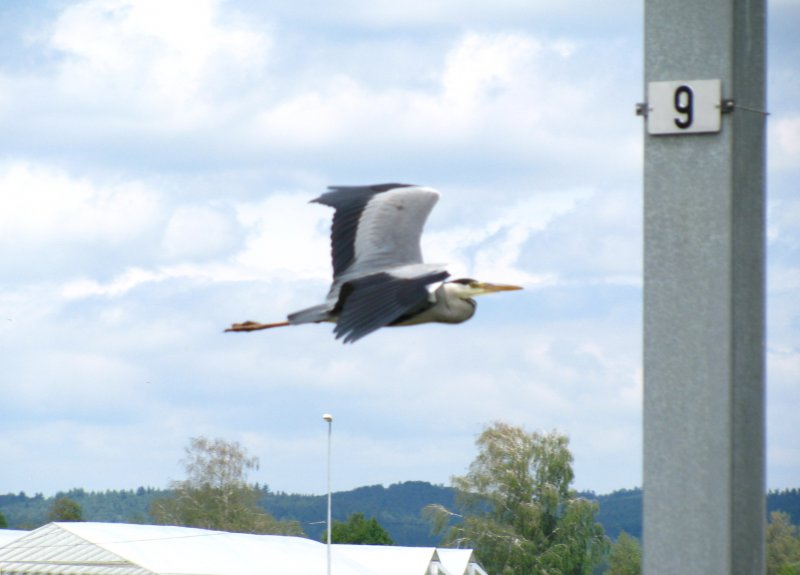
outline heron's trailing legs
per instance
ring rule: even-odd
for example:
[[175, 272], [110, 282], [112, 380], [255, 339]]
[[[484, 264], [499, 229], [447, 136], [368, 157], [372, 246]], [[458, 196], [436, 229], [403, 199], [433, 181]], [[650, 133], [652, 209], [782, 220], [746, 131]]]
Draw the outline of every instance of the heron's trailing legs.
[[223, 331], [228, 332], [247, 332], [286, 326], [292, 325], [287, 321], [265, 324], [252, 321], [245, 321], [247, 322], [233, 324], [228, 328]]

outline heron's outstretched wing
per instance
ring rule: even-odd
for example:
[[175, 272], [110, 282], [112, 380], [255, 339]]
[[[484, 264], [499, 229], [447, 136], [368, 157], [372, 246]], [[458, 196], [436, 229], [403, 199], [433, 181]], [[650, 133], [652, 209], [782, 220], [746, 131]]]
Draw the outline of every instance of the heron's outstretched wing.
[[338, 319], [334, 332], [337, 339], [343, 338], [345, 343], [353, 342], [380, 328], [391, 324], [408, 313], [427, 304], [429, 296], [427, 285], [446, 279], [450, 275], [445, 271], [427, 273], [414, 277], [400, 277], [387, 273], [379, 273], [344, 282], [339, 293], [339, 301], [337, 305]]
[[422, 263], [420, 239], [425, 222], [440, 195], [435, 189], [404, 184], [382, 184], [371, 186], [347, 187], [330, 187], [328, 192], [312, 201], [335, 208], [331, 236], [331, 248], [334, 280], [345, 274], [351, 277], [366, 275], [405, 265]]

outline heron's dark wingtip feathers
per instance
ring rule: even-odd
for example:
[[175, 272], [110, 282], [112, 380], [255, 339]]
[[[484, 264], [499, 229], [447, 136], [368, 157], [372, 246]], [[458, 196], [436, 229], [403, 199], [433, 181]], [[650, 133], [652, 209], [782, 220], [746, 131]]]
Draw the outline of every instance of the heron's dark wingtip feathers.
[[393, 189], [407, 187], [414, 187], [416, 184], [398, 183], [385, 183], [359, 186], [339, 185], [333, 185], [326, 187], [329, 191], [328, 193], [344, 190], [365, 190], [377, 193], [385, 192]]
[[334, 329], [335, 340], [341, 340], [343, 344], [352, 344], [373, 332], [379, 328], [374, 329], [367, 330], [361, 331], [353, 331], [345, 332], [344, 330]]
[[318, 197], [310, 201], [310, 203], [319, 203], [337, 209], [346, 205], [351, 205], [353, 201], [358, 201], [364, 204], [371, 197], [376, 194], [386, 192], [394, 189], [408, 187], [414, 187], [414, 184], [396, 183], [384, 183], [380, 184], [358, 186], [338, 185], [328, 186], [327, 191]]

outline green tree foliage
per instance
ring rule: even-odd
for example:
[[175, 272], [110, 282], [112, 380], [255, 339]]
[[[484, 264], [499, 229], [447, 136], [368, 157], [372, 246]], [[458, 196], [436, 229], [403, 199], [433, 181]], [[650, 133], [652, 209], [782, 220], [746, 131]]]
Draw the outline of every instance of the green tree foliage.
[[255, 486], [247, 483], [247, 472], [258, 468], [258, 459], [247, 455], [237, 442], [199, 437], [191, 438], [189, 446], [185, 449], [186, 455], [182, 462], [187, 476], [185, 480], [172, 482], [171, 489], [174, 494], [172, 498], [156, 500], [151, 506], [150, 513], [157, 523], [188, 526], [235, 532], [300, 535], [302, 531], [297, 521], [277, 521], [259, 506], [260, 490]]
[[84, 521], [82, 509], [78, 503], [69, 497], [64, 496], [56, 499], [51, 506], [48, 513], [48, 520], [56, 522], [79, 522]]
[[615, 543], [611, 545], [608, 561], [609, 565], [604, 575], [640, 575], [642, 571], [641, 558], [641, 546], [638, 540], [624, 532], [621, 532]]
[[[448, 527], [444, 543], [448, 545], [473, 548], [488, 572], [500, 575], [589, 575], [605, 555], [608, 545], [602, 526], [596, 522], [597, 504], [576, 496], [570, 485], [573, 479], [572, 460], [567, 437], [556, 433], [529, 433], [521, 428], [497, 422], [486, 428], [477, 440], [478, 454], [465, 476], [452, 478], [457, 492], [457, 504], [462, 511], [462, 522]], [[435, 505], [426, 509], [436, 528], [442, 529], [446, 519], [455, 514]]]
[[781, 512], [772, 512], [766, 530], [767, 575], [800, 575], [800, 539], [797, 532], [797, 527], [792, 524], [788, 514]]
[[0, 529], [6, 529], [8, 526], [5, 516], [0, 511]]
[[[378, 522], [374, 517], [369, 519], [366, 518], [363, 513], [358, 512], [350, 515], [346, 522], [333, 520], [331, 528], [331, 538], [333, 543], [375, 545], [393, 545], [394, 543], [388, 533]], [[322, 536], [322, 541], [327, 541], [327, 531]]]

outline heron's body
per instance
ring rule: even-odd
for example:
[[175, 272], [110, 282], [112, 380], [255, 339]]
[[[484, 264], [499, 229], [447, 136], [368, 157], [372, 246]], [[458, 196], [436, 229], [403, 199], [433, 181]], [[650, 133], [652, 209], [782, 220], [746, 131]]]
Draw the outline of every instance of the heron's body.
[[[431, 323], [460, 323], [474, 316], [476, 305], [471, 296], [520, 288], [516, 286], [488, 284], [466, 279], [444, 282], [450, 275], [441, 265], [423, 263], [419, 240], [426, 220], [439, 197], [439, 192], [430, 188], [399, 184], [382, 184], [362, 187], [331, 187], [328, 192], [312, 201], [335, 208], [331, 236], [333, 281], [325, 302], [290, 314], [285, 322], [266, 324], [251, 322], [235, 324], [226, 331], [250, 331], [305, 323], [334, 322], [336, 337], [351, 343], [382, 327]], [[430, 285], [445, 282], [432, 290]]]

